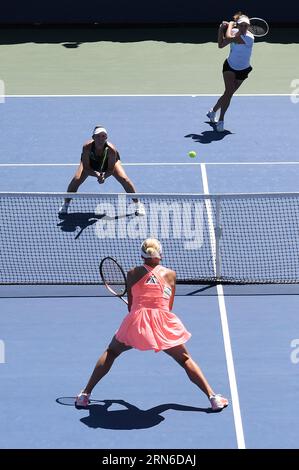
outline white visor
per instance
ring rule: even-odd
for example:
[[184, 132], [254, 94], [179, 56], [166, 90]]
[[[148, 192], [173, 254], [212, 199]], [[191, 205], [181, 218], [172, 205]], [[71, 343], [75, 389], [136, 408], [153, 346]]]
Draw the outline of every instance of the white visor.
[[94, 135], [98, 134], [103, 133], [107, 134], [107, 130], [105, 128], [101, 127], [97, 127], [93, 132], [93, 136]]
[[245, 16], [242, 16], [238, 19], [237, 24], [245, 23], [249, 25], [250, 25], [250, 23], [249, 18]]

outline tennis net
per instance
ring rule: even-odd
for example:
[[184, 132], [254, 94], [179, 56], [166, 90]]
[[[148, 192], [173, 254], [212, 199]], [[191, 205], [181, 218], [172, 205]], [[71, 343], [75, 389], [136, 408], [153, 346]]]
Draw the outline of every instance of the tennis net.
[[136, 216], [131, 194], [73, 194], [68, 214], [58, 217], [58, 209], [67, 193], [0, 193], [0, 212], [1, 216], [0, 237], [1, 248], [0, 257], [0, 285], [16, 284], [33, 285], [37, 284], [88, 285], [100, 283], [98, 268], [100, 261], [106, 256], [112, 256], [127, 270], [140, 263], [140, 244], [146, 237], [156, 237], [163, 243], [163, 264], [177, 271], [177, 282], [182, 284], [203, 283], [299, 283], [299, 193], [281, 193], [222, 195], [178, 194], [142, 194], [136, 195], [143, 204], [146, 216]]

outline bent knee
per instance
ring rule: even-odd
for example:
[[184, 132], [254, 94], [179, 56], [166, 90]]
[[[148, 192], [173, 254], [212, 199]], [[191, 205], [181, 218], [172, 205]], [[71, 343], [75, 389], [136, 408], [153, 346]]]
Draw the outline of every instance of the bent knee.
[[115, 175], [115, 176], [119, 183], [124, 184], [129, 184], [131, 183], [129, 178], [126, 176], [121, 176]]
[[71, 184], [74, 184], [79, 185], [81, 182], [82, 178], [81, 174], [80, 176], [74, 176], [71, 182]]
[[184, 367], [187, 361], [191, 359], [191, 356], [186, 352], [187, 353], [183, 353], [180, 359], [181, 362], [180, 362], [183, 367]]
[[181, 353], [182, 354], [173, 354], [169, 351], [164, 351], [166, 352], [170, 355], [175, 359], [177, 363], [183, 367], [185, 367], [186, 362], [191, 359], [191, 358], [190, 354], [186, 351]]
[[229, 99], [233, 96], [234, 92], [234, 90], [227, 90], [223, 93], [223, 97], [227, 99]]
[[107, 354], [114, 359], [116, 359], [121, 353], [121, 351], [117, 350], [111, 346], [108, 346], [107, 350]]
[[130, 349], [131, 349], [131, 346], [128, 346], [120, 342], [114, 337], [110, 343], [107, 349], [107, 352], [110, 356], [111, 357], [115, 358], [119, 356], [121, 353]]
[[87, 178], [88, 174], [88, 172], [84, 169], [82, 169], [76, 173], [73, 179], [77, 181], [78, 182], [82, 182]]
[[77, 188], [86, 180], [87, 176], [87, 175], [82, 174], [79, 176], [74, 176], [70, 184], [71, 187]]

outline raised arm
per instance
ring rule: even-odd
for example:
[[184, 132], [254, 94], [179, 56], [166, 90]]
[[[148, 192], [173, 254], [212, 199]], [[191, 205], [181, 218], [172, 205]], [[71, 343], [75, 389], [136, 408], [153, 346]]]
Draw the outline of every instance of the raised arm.
[[230, 42], [226, 41], [225, 34], [226, 29], [228, 25], [228, 23], [227, 21], [223, 21], [219, 26], [218, 31], [218, 48], [223, 48]]
[[241, 35], [240, 31], [235, 32], [233, 29], [235, 26], [235, 22], [233, 21], [228, 22], [224, 21], [220, 24], [218, 32], [218, 46], [219, 48], [223, 48], [229, 44], [233, 42], [240, 44], [244, 44], [245, 43], [241, 37]]
[[240, 44], [245, 44], [245, 43], [241, 37], [241, 33], [239, 30], [236, 32], [233, 31], [233, 29], [236, 25], [234, 21], [230, 21], [227, 28], [225, 35], [225, 39], [229, 42], [234, 42]]

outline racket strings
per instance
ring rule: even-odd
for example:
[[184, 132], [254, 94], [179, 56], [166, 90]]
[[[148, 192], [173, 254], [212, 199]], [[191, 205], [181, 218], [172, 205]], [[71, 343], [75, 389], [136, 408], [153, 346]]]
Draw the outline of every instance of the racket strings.
[[262, 19], [256, 18], [251, 18], [250, 21], [249, 31], [256, 36], [263, 36], [267, 34], [269, 30], [269, 27], [266, 21]]
[[122, 270], [118, 264], [112, 259], [106, 258], [101, 266], [101, 272], [104, 283], [118, 296], [124, 295], [126, 291], [126, 281], [125, 276]]
[[257, 25], [252, 25], [254, 26], [250, 26], [249, 29], [254, 35], [260, 35], [265, 34], [266, 31], [264, 27]]

